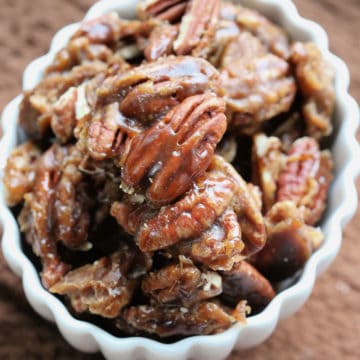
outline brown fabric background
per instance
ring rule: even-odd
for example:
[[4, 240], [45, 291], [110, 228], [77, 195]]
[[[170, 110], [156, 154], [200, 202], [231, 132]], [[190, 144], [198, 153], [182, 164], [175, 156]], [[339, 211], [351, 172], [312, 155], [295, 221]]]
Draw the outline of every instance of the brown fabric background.
[[[360, 209], [350, 224], [346, 227], [343, 246], [339, 255], [327, 273], [318, 280], [311, 298], [295, 316], [280, 323], [271, 338], [259, 347], [242, 353], [233, 353], [228, 360], [289, 359], [360, 359], [360, 271], [358, 258], [360, 254]], [[64, 25], [81, 19], [84, 13], [95, 0], [0, 0], [0, 109], [21, 90], [21, 78], [23, 70], [28, 62], [46, 52], [53, 34]], [[101, 359], [100, 355], [83, 355], [71, 348], [62, 338], [55, 326], [45, 321], [34, 313], [25, 299], [20, 282], [9, 270], [0, 254], [0, 359]], [[348, 63], [352, 74], [351, 93], [360, 101], [360, 38], [359, 34], [360, 0], [295, 0], [301, 14], [322, 24], [329, 33], [331, 49]]]

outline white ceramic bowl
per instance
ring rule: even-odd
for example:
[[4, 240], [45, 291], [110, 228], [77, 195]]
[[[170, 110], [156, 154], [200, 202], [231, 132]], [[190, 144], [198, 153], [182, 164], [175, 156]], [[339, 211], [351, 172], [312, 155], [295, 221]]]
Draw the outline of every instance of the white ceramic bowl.
[[[321, 226], [325, 234], [325, 241], [322, 247], [309, 259], [299, 280], [296, 284], [278, 294], [263, 312], [250, 318], [245, 326], [236, 325], [219, 335], [190, 337], [172, 344], [165, 344], [141, 337], [117, 338], [94, 325], [72, 317], [62, 302], [45, 290], [41, 285], [38, 274], [33, 265], [23, 252], [21, 246], [19, 229], [15, 219], [5, 204], [2, 190], [0, 198], [0, 217], [3, 227], [3, 237], [2, 248], [4, 256], [12, 270], [22, 278], [25, 294], [33, 308], [43, 317], [56, 323], [61, 333], [69, 343], [79, 350], [86, 352], [101, 351], [107, 359], [169, 359], [184, 360], [190, 358], [215, 360], [225, 358], [233, 348], [247, 348], [257, 345], [269, 337], [279, 320], [292, 314], [302, 306], [311, 293], [316, 277], [326, 269], [338, 253], [341, 243], [343, 227], [355, 212], [357, 205], [357, 194], [354, 182], [360, 167], [360, 152], [355, 136], [359, 121], [358, 105], [348, 93], [349, 73], [345, 64], [328, 50], [328, 41], [325, 31], [315, 23], [300, 17], [293, 3], [288, 0], [242, 0], [242, 4], [258, 10], [284, 27], [293, 39], [314, 42], [320, 47], [325, 57], [334, 66], [336, 73], [336, 108], [334, 117], [336, 134], [332, 149], [336, 166], [336, 178], [331, 188], [327, 213]], [[23, 89], [30, 89], [38, 83], [46, 66], [50, 63], [55, 53], [65, 45], [71, 35], [77, 29], [78, 23], [63, 27], [55, 36], [48, 54], [32, 62], [23, 73]], [[7, 156], [17, 143], [17, 129], [18, 107], [21, 100], [21, 95], [8, 104], [3, 113], [2, 120], [4, 135], [0, 143], [0, 170], [5, 166]], [[87, 13], [86, 20], [111, 11], [117, 11], [122, 17], [129, 18], [134, 17], [136, 0], [104, 0], [96, 3]]]

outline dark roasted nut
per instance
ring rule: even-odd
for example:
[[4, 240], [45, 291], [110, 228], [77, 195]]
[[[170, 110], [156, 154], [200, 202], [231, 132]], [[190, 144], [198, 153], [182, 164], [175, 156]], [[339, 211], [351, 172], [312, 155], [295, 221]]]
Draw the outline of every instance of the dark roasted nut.
[[331, 119], [334, 109], [335, 100], [334, 81], [334, 72], [332, 67], [327, 62], [316, 45], [312, 43], [301, 43], [299, 42], [294, 44], [292, 48], [291, 61], [295, 68], [295, 74], [304, 102], [302, 109], [306, 124], [306, 130], [308, 135], [317, 138], [329, 135], [332, 131], [332, 126]]
[[272, 54], [266, 54], [258, 39], [248, 33], [244, 33], [229, 42], [222, 58], [222, 69], [220, 77], [221, 83], [225, 93], [224, 97], [226, 101], [230, 118], [230, 126], [246, 134], [253, 133], [261, 123], [279, 114], [289, 110], [294, 98], [296, 90], [295, 82], [293, 78], [289, 73], [289, 64], [284, 60]]
[[240, 261], [244, 258], [243, 251], [245, 247], [241, 235], [241, 229], [236, 213], [231, 209], [227, 209], [216, 221], [211, 228], [205, 231], [198, 239], [182, 242], [174, 246], [172, 250], [173, 253], [184, 254], [188, 256], [194, 261], [205, 265], [214, 270], [230, 270], [234, 264]]
[[201, 271], [188, 259], [180, 255], [178, 263], [167, 266], [155, 272], [151, 272], [142, 279], [142, 291], [146, 294], [156, 303], [163, 304], [177, 304], [189, 307], [196, 303], [219, 295], [222, 291], [222, 284], [220, 275], [211, 271]]
[[264, 277], [251, 265], [247, 261], [242, 261], [235, 264], [233, 268], [229, 271], [225, 271], [221, 273], [223, 281], [223, 292], [221, 297], [225, 302], [231, 306], [236, 306], [241, 300], [245, 300], [251, 309], [251, 313], [255, 314], [263, 310], [275, 296], [275, 293], [269, 281]]
[[320, 218], [325, 208], [327, 192], [332, 178], [332, 161], [329, 153], [325, 152], [321, 153], [317, 141], [311, 138], [305, 137], [296, 141], [289, 150], [285, 165], [282, 170], [279, 177], [278, 184], [277, 201], [292, 200], [303, 212], [304, 219], [307, 224], [315, 224]]
[[[106, 67], [103, 63], [92, 63], [73, 68], [70, 72], [62, 74], [55, 73], [47, 75], [34, 89], [24, 94], [24, 98], [20, 106], [19, 122], [21, 127], [25, 130], [26, 134], [31, 138], [42, 138], [48, 131], [53, 113], [53, 106], [63, 93], [72, 87], [78, 86], [87, 80], [93, 78], [100, 72], [105, 71]], [[60, 134], [63, 132], [67, 134], [69, 130], [60, 131], [58, 125], [56, 129]]]
[[88, 264], [72, 271], [67, 274], [58, 282], [50, 288], [50, 292], [61, 295], [66, 295], [70, 300], [73, 308], [78, 314], [87, 311], [93, 314], [99, 315], [106, 318], [114, 318], [120, 315], [121, 310], [130, 303], [132, 296], [137, 284], [136, 280], [131, 280], [126, 277], [134, 260], [135, 250], [124, 244], [121, 249], [108, 257], [101, 258], [92, 264]]
[[282, 152], [282, 145], [279, 139], [275, 137], [268, 137], [263, 134], [256, 134], [253, 139], [253, 148], [252, 161], [253, 165], [252, 172], [252, 179], [253, 183], [259, 185], [262, 191], [264, 206], [265, 211], [269, 210], [276, 200], [277, 186], [277, 182], [285, 161], [285, 156]]
[[144, 54], [147, 61], [154, 61], [160, 58], [160, 57], [172, 54], [173, 50], [173, 44], [178, 34], [178, 27], [167, 23], [164, 23], [154, 28], [150, 35], [148, 42], [144, 51]]
[[180, 335], [186, 336], [191, 335], [206, 335], [224, 331], [232, 325], [235, 321], [233, 317], [229, 315], [217, 304], [209, 302], [204, 302], [189, 309], [184, 307], [172, 307], [161, 306], [157, 307], [146, 305], [131, 307], [124, 312], [124, 318], [128, 324], [139, 331], [157, 335], [161, 337], [166, 337]]
[[172, 110], [162, 119], [151, 128], [133, 138], [130, 143], [129, 150], [123, 165], [123, 180], [127, 187], [137, 188], [145, 181], [149, 181], [150, 185], [146, 191], [146, 196], [149, 201], [157, 206], [169, 203], [187, 191], [191, 186], [192, 182], [204, 173], [210, 164], [216, 146], [226, 130], [225, 105], [222, 100], [210, 94], [190, 96]]
[[214, 37], [220, 8], [220, 0], [208, 0], [205, 2], [201, 0], [191, 0], [188, 5], [187, 10], [180, 23], [179, 34], [174, 43], [174, 50], [177, 55], [183, 55], [192, 54], [196, 56], [206, 57], [211, 47], [210, 43], [211, 43]]
[[265, 247], [251, 259], [256, 268], [270, 280], [275, 281], [283, 280], [293, 275], [302, 268], [305, 263], [314, 250], [323, 242], [323, 235], [321, 230], [305, 224], [303, 220], [301, 212], [292, 201], [283, 201], [275, 204], [266, 215], [268, 238]]
[[[216, 69], [205, 60], [188, 56], [184, 57], [170, 57], [162, 59], [152, 63], [142, 65], [126, 72], [121, 72], [114, 76], [107, 78], [97, 91], [98, 99], [98, 104], [107, 103], [111, 103], [115, 101], [122, 101], [126, 96], [135, 86], [149, 81], [155, 84], [163, 82], [169, 87], [169, 81], [182, 81], [193, 82], [195, 88], [189, 94], [203, 93], [206, 89], [218, 91], [218, 73]], [[142, 98], [141, 106], [145, 106], [142, 103], [147, 100]], [[156, 95], [161, 96], [161, 92]], [[181, 93], [182, 88], [178, 89]]]
[[266, 48], [276, 55], [286, 59], [288, 58], [290, 54], [288, 37], [284, 31], [266, 18], [256, 11], [236, 5], [236, 6], [228, 2], [224, 2], [221, 7], [220, 16], [222, 19], [235, 21], [241, 29], [250, 32], [260, 39], [262, 43], [266, 46]]
[[6, 190], [6, 201], [9, 206], [14, 206], [23, 201], [25, 194], [31, 191], [34, 185], [36, 169], [36, 164], [37, 160], [40, 156], [40, 151], [38, 147], [31, 142], [27, 142], [14, 149], [8, 158], [4, 172], [3, 182]]
[[174, 22], [180, 19], [184, 13], [188, 4], [189, 0], [146, 0], [139, 3], [138, 8], [138, 15], [140, 19], [147, 19], [151, 17], [154, 17], [160, 20], [166, 20], [170, 22]]

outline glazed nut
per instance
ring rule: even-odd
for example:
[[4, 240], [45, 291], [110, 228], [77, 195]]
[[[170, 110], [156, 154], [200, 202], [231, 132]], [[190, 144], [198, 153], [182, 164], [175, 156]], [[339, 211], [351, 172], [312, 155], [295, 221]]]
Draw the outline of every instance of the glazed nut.
[[154, 17], [160, 20], [164, 20], [166, 21], [173, 22], [181, 18], [184, 13], [186, 8], [189, 1], [187, 0], [146, 0], [139, 3], [138, 8], [138, 15], [140, 19], [147, 19], [151, 17]]
[[4, 176], [3, 180], [6, 192], [6, 201], [9, 206], [14, 206], [24, 200], [24, 195], [32, 190], [35, 180], [36, 166], [37, 160], [40, 156], [40, 149], [30, 141], [19, 146], [13, 150], [8, 159], [4, 171]]
[[210, 94], [196, 95], [188, 98], [175, 107], [162, 119], [147, 130], [132, 139], [123, 167], [123, 180], [128, 188], [137, 188], [143, 183], [149, 182], [145, 197], [153, 204], [159, 206], [172, 202], [190, 188], [193, 181], [203, 174], [210, 164], [215, 147], [222, 137], [226, 128], [225, 105], [222, 99]]

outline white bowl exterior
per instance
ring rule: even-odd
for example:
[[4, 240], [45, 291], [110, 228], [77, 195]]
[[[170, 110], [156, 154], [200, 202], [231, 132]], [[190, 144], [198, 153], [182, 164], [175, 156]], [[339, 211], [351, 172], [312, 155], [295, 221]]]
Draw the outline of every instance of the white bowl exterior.
[[[309, 259], [299, 280], [296, 284], [278, 294], [265, 310], [258, 315], [249, 318], [245, 326], [238, 324], [221, 334], [208, 336], [193, 336], [172, 344], [164, 344], [142, 337], [117, 338], [92, 324], [75, 319], [61, 302], [42, 287], [37, 272], [32, 264], [22, 251], [18, 225], [5, 203], [2, 184], [0, 187], [0, 218], [3, 225], [3, 235], [2, 248], [4, 256], [12, 270], [22, 278], [25, 295], [36, 312], [45, 318], [56, 323], [61, 333], [69, 343], [80, 351], [89, 352], [101, 351], [107, 359], [138, 359], [161, 360], [165, 359], [184, 360], [189, 358], [204, 359], [223, 359], [235, 348], [242, 349], [257, 345], [270, 336], [278, 321], [296, 312], [308, 298], [313, 288], [316, 277], [325, 270], [334, 259], [340, 248], [343, 227], [355, 212], [357, 205], [357, 192], [354, 183], [360, 169], [360, 153], [358, 143], [355, 137], [359, 122], [359, 111], [356, 102], [348, 93], [349, 73], [345, 64], [337, 57], [329, 52], [327, 35], [321, 27], [313, 22], [300, 17], [293, 3], [289, 0], [245, 0], [237, 2], [258, 10], [286, 28], [293, 39], [304, 41], [313, 41], [319, 46], [327, 60], [334, 66], [336, 74], [335, 86], [336, 92], [335, 121], [339, 128], [332, 150], [335, 160], [337, 176], [331, 188], [327, 213], [322, 224], [322, 229], [325, 234], [325, 241], [322, 247]], [[56, 52], [64, 46], [80, 24], [71, 24], [60, 30], [54, 37], [48, 54], [33, 61], [26, 69], [23, 76], [23, 90], [32, 89], [40, 80], [46, 67], [52, 60]], [[18, 96], [3, 110], [2, 121], [4, 135], [0, 142], [0, 169], [3, 170], [7, 157], [16, 144], [18, 109], [22, 96]], [[135, 10], [136, 0], [101, 0], [91, 7], [85, 18], [90, 19], [111, 11], [117, 11], [122, 17], [133, 18], [136, 14]]]

